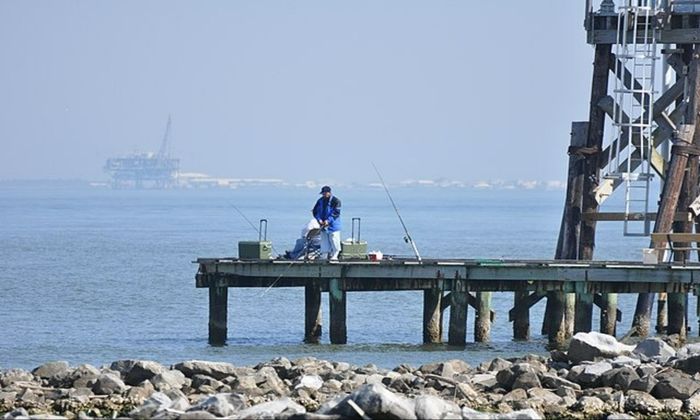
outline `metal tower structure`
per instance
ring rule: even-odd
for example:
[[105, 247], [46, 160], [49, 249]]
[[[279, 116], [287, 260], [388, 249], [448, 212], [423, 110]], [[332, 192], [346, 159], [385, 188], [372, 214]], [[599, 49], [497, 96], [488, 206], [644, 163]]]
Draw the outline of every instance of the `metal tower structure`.
[[104, 167], [105, 172], [110, 175], [112, 187], [116, 189], [131, 188], [139, 189], [146, 188], [159, 189], [172, 188], [176, 186], [179, 169], [179, 159], [171, 157], [170, 147], [171, 127], [172, 122], [169, 114], [163, 139], [158, 153], [135, 153], [127, 156], [108, 159]]

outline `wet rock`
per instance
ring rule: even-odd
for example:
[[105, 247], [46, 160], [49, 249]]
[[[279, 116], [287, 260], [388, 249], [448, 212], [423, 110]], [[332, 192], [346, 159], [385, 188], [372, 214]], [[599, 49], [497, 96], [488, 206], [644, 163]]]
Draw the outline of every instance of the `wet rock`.
[[558, 376], [547, 374], [543, 374], [540, 379], [542, 386], [546, 388], [556, 389], [561, 388], [568, 388], [576, 390], [580, 390], [581, 386], [578, 384]]
[[150, 380], [156, 390], [162, 391], [170, 389], [180, 389], [186, 384], [188, 380], [182, 372], [178, 370], [167, 370], [153, 376]]
[[654, 337], [652, 338], [647, 338], [642, 341], [634, 348], [633, 353], [644, 358], [642, 360], [653, 360], [662, 363], [664, 363], [671, 358], [676, 356], [676, 350], [668, 344], [659, 338]]
[[415, 399], [415, 414], [418, 419], [461, 419], [462, 417], [461, 411], [459, 406], [453, 402], [447, 401], [435, 396], [425, 395], [421, 395]]
[[124, 382], [129, 385], [135, 386], [144, 381], [145, 380], [149, 380], [160, 373], [166, 371], [165, 367], [159, 363], [152, 361], [136, 361], [124, 376]]
[[172, 404], [172, 399], [165, 394], [160, 392], [154, 392], [142, 405], [129, 412], [129, 417], [137, 419], [147, 419], [152, 417], [157, 411], [169, 408]]
[[356, 417], [356, 412], [348, 402], [350, 400], [354, 401], [367, 415], [373, 418], [400, 419], [416, 419], [414, 405], [411, 401], [404, 397], [393, 393], [380, 384], [373, 384], [371, 385], [364, 385], [359, 388], [339, 402], [326, 414], [336, 414], [346, 417]]
[[280, 399], [256, 405], [252, 407], [242, 410], [235, 416], [240, 419], [259, 419], [278, 418], [295, 414], [302, 414], [306, 413], [305, 408], [299, 404], [286, 397]]
[[631, 390], [633, 391], [628, 391], [624, 405], [625, 411], [649, 415], [657, 413], [663, 410], [663, 405], [654, 397], [644, 392]]
[[614, 358], [621, 355], [630, 353], [635, 347], [620, 343], [612, 336], [596, 332], [588, 332], [590, 333], [579, 332], [572, 337], [567, 354], [572, 363], [577, 364], [583, 361], [593, 361], [596, 357], [609, 358]]
[[607, 362], [598, 362], [596, 363], [586, 364], [575, 366], [570, 370], [566, 379], [575, 383], [577, 383], [583, 387], [593, 387], [600, 383], [600, 378], [603, 374], [612, 369], [612, 365]]
[[208, 376], [218, 380], [221, 380], [229, 376], [237, 376], [236, 368], [231, 363], [200, 361], [195, 360], [191, 361], [187, 361], [179, 363], [173, 366], [176, 369], [182, 372], [186, 377], [191, 378], [195, 375], [200, 374]]
[[93, 386], [92, 389], [93, 392], [98, 395], [105, 395], [120, 394], [126, 390], [126, 386], [124, 382], [117, 376], [113, 374], [101, 374]]
[[658, 382], [652, 391], [652, 395], [659, 399], [674, 398], [682, 400], [688, 399], [700, 389], [700, 383], [699, 383], [689, 376], [680, 372], [670, 371], [657, 375]]
[[247, 408], [245, 397], [239, 394], [227, 393], [220, 393], [206, 398], [189, 409], [187, 413], [194, 411], [206, 411], [218, 417], [227, 417], [232, 416], [243, 409]]

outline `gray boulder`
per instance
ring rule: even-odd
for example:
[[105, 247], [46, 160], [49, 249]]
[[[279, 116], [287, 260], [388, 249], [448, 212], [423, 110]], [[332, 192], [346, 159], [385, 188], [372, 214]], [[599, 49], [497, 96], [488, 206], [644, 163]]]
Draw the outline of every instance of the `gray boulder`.
[[320, 376], [316, 375], [304, 375], [299, 377], [297, 383], [294, 388], [297, 389], [303, 388], [308, 390], [315, 391], [319, 390], [324, 384], [323, 380]]
[[393, 393], [380, 384], [372, 384], [362, 386], [349, 395], [342, 399], [336, 406], [329, 410], [328, 414], [335, 414], [345, 417], [356, 417], [357, 413], [348, 401], [352, 400], [357, 405], [371, 418], [400, 419], [416, 419], [415, 408], [413, 402], [402, 396]]
[[562, 403], [562, 398], [553, 392], [545, 389], [539, 388], [533, 388], [527, 390], [527, 395], [530, 399], [542, 401], [543, 404], [548, 405], [557, 405]]
[[34, 369], [32, 372], [35, 376], [47, 380], [50, 385], [58, 387], [70, 386], [71, 371], [68, 362], [64, 361], [55, 361], [46, 363]]
[[578, 384], [561, 377], [555, 375], [547, 374], [543, 374], [540, 379], [541, 383], [544, 388], [556, 389], [563, 388], [568, 388], [576, 390], [580, 390], [581, 386]]
[[0, 384], [4, 387], [8, 387], [17, 382], [35, 382], [35, 377], [31, 373], [25, 370], [21, 369], [10, 369], [0, 373]]
[[654, 337], [652, 338], [647, 338], [637, 344], [632, 353], [642, 357], [645, 360], [653, 360], [660, 363], [664, 363], [671, 358], [676, 356], [676, 352], [674, 348], [659, 338]]
[[538, 377], [534, 372], [524, 372], [517, 377], [514, 381], [512, 385], [513, 390], [519, 388], [527, 390], [533, 388], [540, 388], [542, 386]]
[[266, 366], [257, 371], [254, 376], [256, 386], [265, 394], [273, 393], [277, 396], [282, 396], [287, 394], [287, 389], [285, 384], [279, 377], [275, 369], [271, 367]]
[[127, 388], [125, 384], [117, 375], [109, 373], [99, 375], [96, 381], [91, 390], [97, 395], [105, 395], [120, 394], [124, 392]]
[[136, 419], [147, 419], [152, 417], [157, 411], [169, 408], [172, 404], [172, 399], [165, 394], [160, 392], [154, 392], [142, 405], [129, 412], [129, 417]]
[[651, 375], [644, 376], [646, 377], [633, 380], [627, 390], [635, 390], [644, 392], [651, 393], [659, 381], [655, 377]]
[[632, 390], [628, 392], [624, 405], [625, 411], [649, 415], [655, 414], [663, 410], [663, 405], [654, 397], [646, 393]]
[[670, 371], [657, 375], [658, 382], [652, 391], [652, 395], [659, 399], [673, 398], [682, 400], [686, 400], [696, 393], [700, 388], [700, 383], [689, 376], [680, 372]]
[[448, 378], [452, 378], [456, 375], [466, 373], [471, 369], [470, 365], [462, 360], [457, 359], [453, 359], [442, 363], [440, 369], [439, 373], [440, 375]]
[[683, 407], [683, 401], [676, 399], [670, 398], [672, 399], [663, 399], [659, 400], [663, 407], [662, 411], [670, 413], [678, 413], [682, 411]]
[[180, 389], [189, 381], [182, 372], [178, 370], [166, 370], [159, 373], [150, 379], [150, 381], [153, 385], [156, 390], [163, 391], [170, 389]]
[[529, 373], [537, 375], [540, 370], [527, 363], [516, 363], [511, 366], [498, 372], [496, 375], [497, 380], [499, 385], [508, 390], [512, 389], [513, 385], [518, 377], [525, 373]]
[[626, 390], [630, 387], [630, 385], [634, 380], [639, 379], [639, 376], [634, 368], [627, 366], [613, 369], [603, 374], [601, 379], [603, 385], [617, 389]]
[[180, 419], [185, 420], [204, 420], [215, 419], [218, 417], [206, 411], [200, 410], [196, 411], [187, 411], [184, 415], [180, 416]]
[[674, 368], [681, 370], [687, 373], [692, 375], [700, 372], [700, 354], [695, 354], [697, 355], [693, 355], [686, 357], [688, 358], [676, 360], [674, 364], [673, 363]]
[[306, 413], [306, 409], [304, 407], [287, 397], [285, 397], [280, 399], [256, 405], [241, 411], [236, 414], [236, 418], [241, 419], [265, 419], [280, 418], [284, 416], [288, 416], [298, 414], [302, 414]]
[[621, 355], [628, 354], [634, 350], [634, 346], [625, 345], [617, 341], [615, 337], [597, 332], [588, 332], [590, 333], [579, 332], [572, 337], [567, 354], [572, 363], [577, 364], [583, 361], [593, 361], [596, 357], [609, 358], [614, 358]]
[[245, 397], [239, 394], [227, 393], [221, 393], [209, 397], [191, 407], [187, 412], [206, 411], [218, 417], [229, 417], [248, 407], [245, 398]]
[[98, 368], [88, 364], [84, 364], [79, 366], [72, 371], [70, 378], [72, 387], [76, 388], [87, 387], [91, 387], [100, 375], [101, 373]]
[[421, 395], [415, 399], [415, 414], [418, 419], [462, 419], [462, 414], [460, 408], [458, 405], [450, 401], [446, 401], [438, 397], [430, 395]]
[[532, 408], [527, 409], [520, 410], [514, 411], [509, 413], [499, 414], [492, 418], [498, 419], [509, 420], [541, 420], [545, 418]]
[[135, 386], [144, 381], [145, 380], [149, 380], [158, 374], [165, 371], [165, 367], [159, 363], [152, 361], [143, 361], [139, 360], [134, 363], [124, 377], [125, 384]]
[[187, 361], [179, 363], [173, 366], [176, 369], [182, 372], [186, 377], [191, 378], [195, 375], [199, 374], [208, 376], [218, 380], [221, 380], [230, 376], [236, 376], [236, 369], [231, 363], [200, 361], [195, 360], [191, 361]]
[[700, 391], [684, 401], [684, 410], [690, 414], [695, 415], [700, 414]]
[[612, 369], [612, 365], [607, 362], [599, 362], [595, 363], [574, 366], [569, 372], [566, 379], [567, 379], [584, 387], [596, 387], [601, 381], [600, 379], [602, 375]]
[[506, 369], [511, 367], [513, 363], [504, 359], [500, 358], [494, 358], [490, 363], [487, 370], [491, 372], [497, 372], [501, 370]]
[[594, 414], [602, 412], [605, 408], [605, 404], [600, 398], [593, 396], [582, 396], [577, 402], [574, 406], [574, 408], [585, 413], [590, 414]]
[[120, 360], [112, 362], [109, 368], [114, 371], [119, 372], [123, 378], [139, 360], [127, 359], [123, 359], [125, 360]]

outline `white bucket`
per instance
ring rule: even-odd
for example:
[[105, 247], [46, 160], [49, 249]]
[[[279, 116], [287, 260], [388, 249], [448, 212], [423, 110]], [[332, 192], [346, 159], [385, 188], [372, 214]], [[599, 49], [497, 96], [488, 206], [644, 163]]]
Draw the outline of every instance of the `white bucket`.
[[643, 248], [642, 251], [642, 258], [643, 264], [658, 264], [659, 260], [659, 250], [652, 248]]

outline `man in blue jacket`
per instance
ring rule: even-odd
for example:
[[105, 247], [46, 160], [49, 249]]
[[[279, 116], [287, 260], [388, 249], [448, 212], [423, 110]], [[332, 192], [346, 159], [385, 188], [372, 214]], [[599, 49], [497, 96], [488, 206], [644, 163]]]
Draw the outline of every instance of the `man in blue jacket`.
[[320, 193], [322, 197], [318, 199], [312, 211], [314, 217], [318, 222], [321, 227], [321, 259], [328, 258], [332, 260], [337, 260], [340, 252], [340, 241], [341, 222], [340, 218], [341, 202], [338, 198], [332, 195], [330, 186], [323, 186]]

